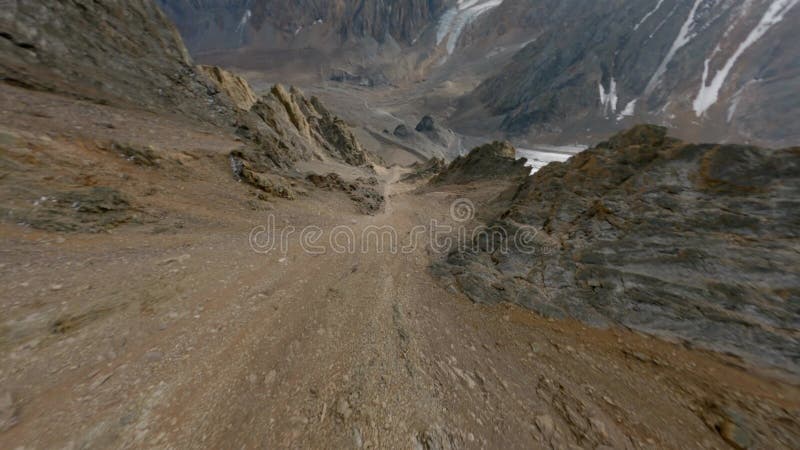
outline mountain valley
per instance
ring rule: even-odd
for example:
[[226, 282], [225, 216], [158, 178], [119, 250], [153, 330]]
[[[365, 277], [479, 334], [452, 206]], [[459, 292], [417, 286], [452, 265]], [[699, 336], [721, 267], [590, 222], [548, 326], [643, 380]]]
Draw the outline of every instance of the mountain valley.
[[800, 151], [799, 47], [793, 38], [800, 16], [799, 0], [671, 0], [578, 2], [574, 0], [13, 0], [0, 7], [0, 284], [0, 448], [391, 448], [791, 449], [800, 447]]

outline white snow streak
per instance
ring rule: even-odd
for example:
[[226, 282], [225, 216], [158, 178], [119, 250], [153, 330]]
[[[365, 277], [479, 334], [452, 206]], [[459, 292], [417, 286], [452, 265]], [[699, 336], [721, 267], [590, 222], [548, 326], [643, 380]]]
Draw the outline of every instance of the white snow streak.
[[437, 45], [440, 45], [447, 38], [447, 49], [448, 55], [452, 54], [463, 30], [466, 26], [483, 14], [501, 5], [504, 0], [459, 0], [456, 6], [445, 12], [440, 20], [437, 31]]
[[637, 102], [638, 99], [633, 99], [635, 100], [630, 101], [620, 113], [617, 117], [617, 121], [621, 121], [626, 117], [630, 117], [634, 115]]
[[252, 16], [252, 12], [248, 8], [245, 12], [238, 25], [237, 26], [236, 31], [239, 33], [243, 33], [246, 25], [247, 25]]
[[640, 22], [635, 25], [633, 29], [635, 31], [643, 25], [655, 12], [657, 12], [662, 5], [664, 1], [665, 0], [659, 0], [655, 7], [644, 16], [640, 21]]
[[717, 71], [710, 84], [706, 84], [709, 73], [710, 58], [705, 61], [704, 69], [701, 86], [697, 96], [693, 103], [693, 109], [698, 117], [705, 113], [718, 99], [720, 90], [739, 57], [752, 45], [767, 33], [770, 28], [781, 21], [789, 10], [798, 4], [800, 0], [773, 0], [762, 18], [720, 70]]
[[645, 89], [645, 94], [650, 94], [658, 85], [666, 70], [668, 65], [679, 50], [693, 39], [692, 28], [694, 21], [696, 12], [700, 4], [704, 0], [695, 0], [686, 20], [682, 26], [676, 38], [667, 54], [659, 66]]
[[604, 115], [608, 116], [609, 114], [613, 114], [617, 109], [618, 96], [617, 91], [616, 82], [612, 76], [608, 92], [604, 87], [601, 80], [598, 84], [599, 88], [600, 100]]

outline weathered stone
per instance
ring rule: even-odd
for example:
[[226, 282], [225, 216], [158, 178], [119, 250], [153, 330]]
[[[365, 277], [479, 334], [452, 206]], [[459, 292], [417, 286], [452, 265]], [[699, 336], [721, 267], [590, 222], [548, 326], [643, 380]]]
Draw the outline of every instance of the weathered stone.
[[201, 72], [208, 76], [218, 89], [228, 95], [238, 108], [248, 112], [257, 101], [257, 98], [246, 80], [240, 76], [215, 66], [207, 66], [201, 65], [197, 67]]
[[[616, 323], [646, 332], [677, 337], [700, 346], [799, 371], [798, 343], [791, 331], [800, 325], [800, 310], [792, 306], [800, 299], [800, 178], [800, 149], [769, 150], [735, 145], [692, 145], [666, 137], [662, 127], [638, 126], [562, 163], [552, 163], [521, 183], [509, 207], [491, 221], [507, 230], [509, 253], [457, 252], [439, 264], [436, 273], [446, 273], [472, 299], [479, 302], [513, 301], [547, 315], [556, 310], [593, 325]], [[536, 234], [531, 246], [521, 246], [512, 238], [521, 227], [529, 227]], [[482, 172], [479, 164], [470, 170], [476, 177]]]
[[494, 142], [473, 149], [468, 155], [456, 158], [449, 166], [432, 179], [430, 183], [435, 185], [448, 184], [465, 184], [473, 181], [500, 178], [511, 181], [524, 179], [530, 174], [530, 170], [526, 167], [524, 160], [516, 160], [516, 151], [510, 143], [504, 142]]

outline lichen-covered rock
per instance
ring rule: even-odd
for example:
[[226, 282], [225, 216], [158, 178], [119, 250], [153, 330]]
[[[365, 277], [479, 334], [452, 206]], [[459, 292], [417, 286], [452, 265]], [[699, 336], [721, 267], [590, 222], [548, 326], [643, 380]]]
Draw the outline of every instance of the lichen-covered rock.
[[[800, 324], [800, 148], [772, 150], [740, 145], [689, 144], [667, 137], [665, 128], [640, 125], [564, 162], [550, 164], [525, 181], [517, 189], [510, 208], [495, 218], [493, 223], [507, 230], [509, 251], [455, 252], [436, 268], [438, 273], [455, 280], [473, 300], [485, 302], [512, 301], [551, 317], [573, 317], [595, 325], [619, 324], [657, 335], [683, 339], [698, 345], [800, 372], [800, 344], [794, 331]], [[520, 229], [528, 239], [518, 239]]]

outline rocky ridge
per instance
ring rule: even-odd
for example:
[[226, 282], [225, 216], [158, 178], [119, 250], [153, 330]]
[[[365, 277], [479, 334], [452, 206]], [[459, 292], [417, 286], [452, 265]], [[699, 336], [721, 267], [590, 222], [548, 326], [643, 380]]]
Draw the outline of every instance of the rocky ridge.
[[514, 189], [510, 207], [487, 222], [507, 232], [493, 242], [477, 242], [472, 250], [453, 252], [433, 270], [478, 303], [512, 302], [553, 318], [571, 317], [599, 327], [615, 324], [731, 354], [798, 373], [800, 369], [796, 330], [800, 324], [798, 305], [800, 278], [799, 239], [800, 149], [769, 150], [741, 145], [689, 144], [666, 136], [666, 129], [654, 126], [638, 126], [565, 161], [548, 165]]
[[[229, 154], [233, 176], [257, 188], [262, 197], [294, 198], [303, 185], [312, 187], [293, 167], [299, 161], [334, 161], [347, 166], [368, 166], [368, 155], [346, 123], [330, 111], [316, 98], [307, 99], [299, 90], [275, 85], [268, 95], [258, 98], [244, 78], [217, 67], [195, 66], [175, 28], [151, 0], [137, 0], [132, 2], [13, 2], [0, 13], [3, 32], [0, 36], [0, 75], [6, 85], [40, 92], [44, 91], [114, 107], [133, 109], [185, 121], [200, 121], [221, 133], [238, 134], [242, 146]], [[54, 190], [31, 186], [32, 191], [40, 191], [41, 202], [19, 219], [33, 228], [98, 232], [140, 219], [135, 211], [137, 202], [112, 186], [92, 185], [91, 189]], [[156, 169], [164, 162], [169, 170], [180, 169], [180, 156], [151, 147], [112, 140], [107, 142], [91, 142], [88, 146], [108, 150], [138, 165]]]
[[435, 185], [440, 184], [465, 184], [470, 182], [489, 179], [520, 180], [528, 176], [530, 171], [525, 165], [526, 161], [522, 159], [517, 159], [515, 149], [510, 143], [497, 141], [474, 149], [468, 154], [457, 158], [447, 167], [431, 179], [430, 183]]

